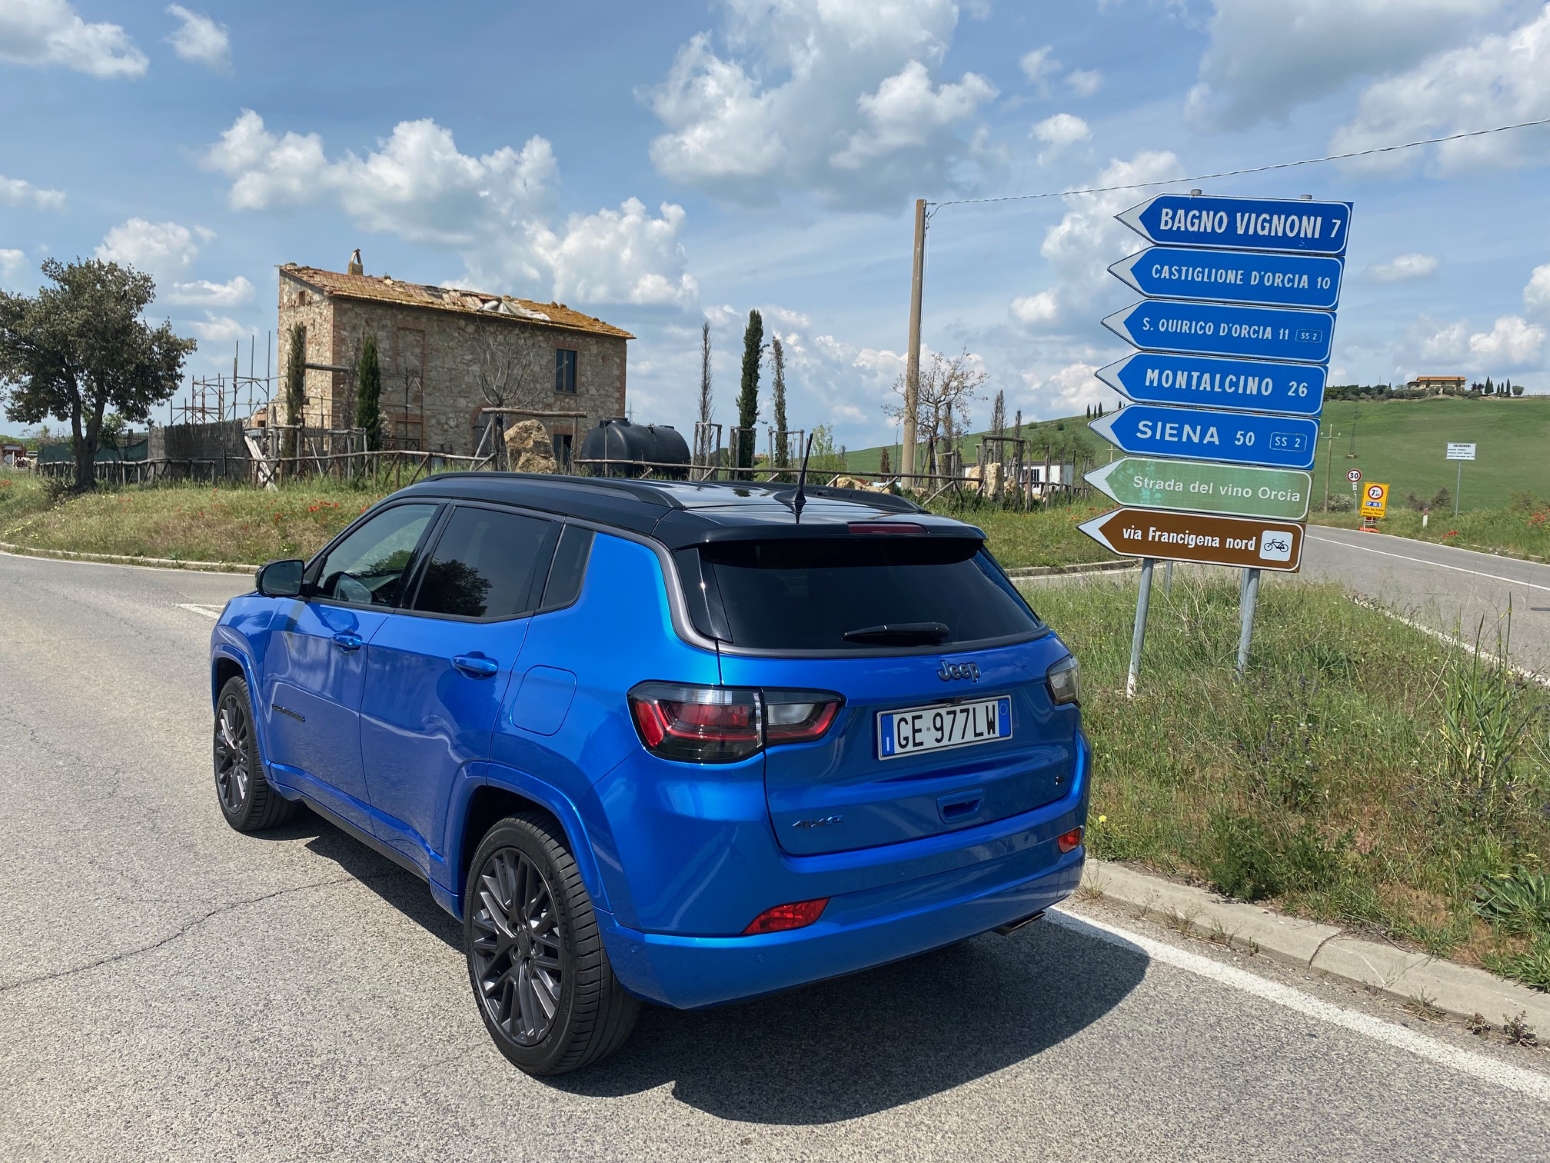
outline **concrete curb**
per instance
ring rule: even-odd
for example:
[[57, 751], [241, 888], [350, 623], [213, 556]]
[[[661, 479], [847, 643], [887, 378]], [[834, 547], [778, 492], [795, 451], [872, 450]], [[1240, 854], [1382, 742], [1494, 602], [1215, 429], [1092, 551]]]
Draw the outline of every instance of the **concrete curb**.
[[1150, 876], [1120, 864], [1088, 859], [1082, 887], [1160, 918], [1174, 927], [1242, 951], [1263, 954], [1288, 965], [1316, 970], [1404, 1001], [1418, 999], [1464, 1018], [1479, 1014], [1495, 1024], [1523, 1012], [1530, 1027], [1550, 1032], [1550, 995], [1496, 977], [1486, 971], [1351, 936], [1335, 926], [1283, 916], [1255, 905], [1228, 901], [1208, 891]]
[[1011, 568], [1006, 571], [1009, 577], [1015, 581], [1027, 578], [1119, 571], [1139, 568], [1139, 559], [1118, 559], [1120, 560], [1058, 566], [1039, 566]]
[[259, 566], [236, 563], [193, 561], [81, 552], [30, 547], [0, 542], [0, 551], [19, 556], [27, 556], [96, 563], [127, 565], [155, 568], [250, 575]]

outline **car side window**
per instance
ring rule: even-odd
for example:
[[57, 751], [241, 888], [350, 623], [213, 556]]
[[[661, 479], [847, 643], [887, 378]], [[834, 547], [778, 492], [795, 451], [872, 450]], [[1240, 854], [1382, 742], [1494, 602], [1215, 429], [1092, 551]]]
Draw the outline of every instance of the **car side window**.
[[317, 573], [319, 595], [336, 601], [365, 606], [395, 606], [399, 601], [403, 579], [416, 547], [437, 510], [435, 504], [406, 504], [393, 507], [372, 518], [351, 533], [331, 550]]
[[458, 506], [447, 521], [425, 570], [413, 606], [417, 611], [474, 618], [504, 618], [527, 613], [535, 607], [534, 584], [546, 575], [558, 530], [552, 521], [472, 506]]

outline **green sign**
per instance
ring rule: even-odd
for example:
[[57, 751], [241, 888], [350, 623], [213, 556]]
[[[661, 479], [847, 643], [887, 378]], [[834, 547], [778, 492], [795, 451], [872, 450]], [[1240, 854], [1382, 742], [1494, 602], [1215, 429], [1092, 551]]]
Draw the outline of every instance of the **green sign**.
[[1168, 509], [1298, 521], [1306, 517], [1312, 484], [1309, 472], [1208, 462], [1190, 462], [1127, 456], [1087, 474], [1086, 481], [1122, 505], [1154, 509]]

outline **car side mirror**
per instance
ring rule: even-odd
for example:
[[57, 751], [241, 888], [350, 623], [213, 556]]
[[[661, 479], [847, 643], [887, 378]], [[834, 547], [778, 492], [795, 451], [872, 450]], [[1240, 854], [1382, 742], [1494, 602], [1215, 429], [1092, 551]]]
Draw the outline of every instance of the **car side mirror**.
[[305, 563], [299, 559], [284, 559], [270, 562], [259, 568], [256, 574], [256, 588], [261, 595], [272, 597], [296, 597], [302, 594]]

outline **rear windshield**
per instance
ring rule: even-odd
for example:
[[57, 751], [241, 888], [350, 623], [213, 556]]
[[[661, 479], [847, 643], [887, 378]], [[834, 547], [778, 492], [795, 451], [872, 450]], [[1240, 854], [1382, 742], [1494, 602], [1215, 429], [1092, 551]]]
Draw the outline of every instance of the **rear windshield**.
[[[712, 635], [744, 648], [782, 650], [875, 650], [892, 645], [937, 648], [1026, 635], [1043, 630], [1037, 616], [977, 540], [955, 538], [854, 536], [808, 540], [734, 541], [699, 547], [698, 555], [706, 602], [701, 606]], [[916, 628], [894, 642], [876, 631], [882, 627]], [[692, 578], [685, 577], [686, 588], [699, 589]], [[908, 637], [933, 624], [923, 637]]]

